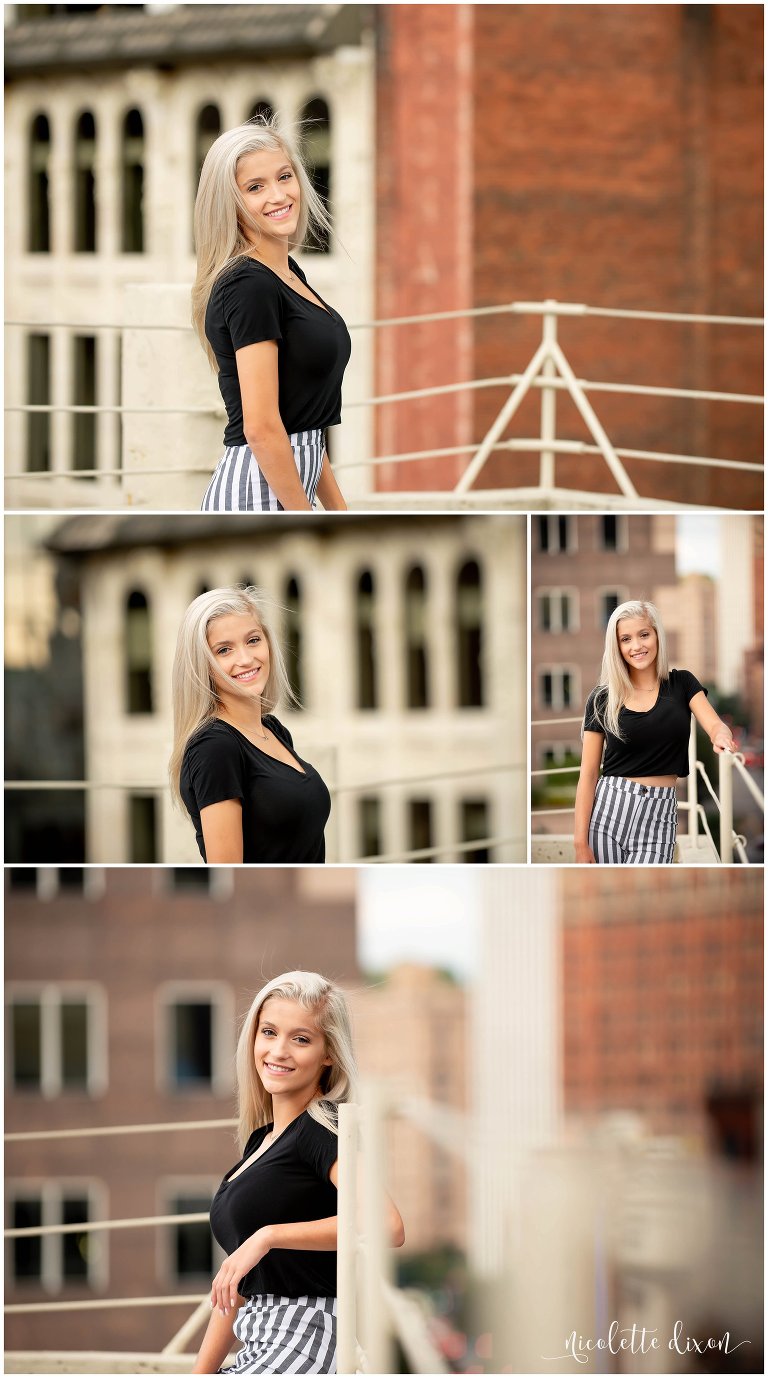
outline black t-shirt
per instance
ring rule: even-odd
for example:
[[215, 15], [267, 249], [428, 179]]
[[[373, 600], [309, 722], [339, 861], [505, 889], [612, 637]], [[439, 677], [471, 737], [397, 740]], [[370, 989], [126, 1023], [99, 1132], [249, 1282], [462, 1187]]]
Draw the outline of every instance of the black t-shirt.
[[[228, 1256], [262, 1226], [324, 1219], [338, 1215], [337, 1189], [327, 1177], [338, 1156], [338, 1137], [304, 1112], [285, 1129], [263, 1155], [232, 1181], [228, 1180], [241, 1164], [256, 1151], [273, 1125], [258, 1127], [247, 1141], [240, 1162], [227, 1173], [212, 1202], [210, 1220], [213, 1235]], [[239, 1282], [238, 1291], [245, 1298], [269, 1293], [289, 1297], [335, 1297], [337, 1288], [337, 1251], [274, 1249]]]
[[605, 738], [602, 772], [605, 776], [635, 777], [673, 775], [679, 777], [688, 775], [688, 746], [690, 726], [690, 701], [699, 691], [707, 692], [691, 672], [671, 669], [668, 680], [660, 682], [656, 703], [648, 712], [640, 712], [623, 707], [619, 711], [619, 722], [624, 740], [603, 729], [595, 713], [596, 699], [602, 711], [607, 694], [606, 686], [599, 686], [590, 693], [585, 710], [584, 730], [599, 733]]
[[308, 863], [325, 861], [324, 828], [331, 809], [330, 793], [318, 772], [295, 753], [290, 732], [271, 714], [262, 721], [303, 767], [304, 773], [258, 749], [233, 726], [217, 718], [202, 728], [188, 744], [183, 759], [180, 778], [180, 794], [195, 827], [197, 843], [203, 860], [207, 861], [200, 818], [201, 808], [233, 798], [242, 801], [243, 839], [243, 862]]
[[[341, 384], [351, 351], [350, 336], [340, 313], [305, 299], [266, 265], [246, 257], [222, 273], [212, 288], [205, 316], [205, 332], [219, 365], [219, 386], [229, 419], [224, 435], [225, 447], [247, 444], [243, 429], [243, 410], [235, 356], [237, 350], [251, 344], [269, 340], [278, 341], [279, 414], [288, 434], [339, 424], [341, 417]], [[289, 258], [290, 269], [307, 285], [306, 276], [294, 260]]]

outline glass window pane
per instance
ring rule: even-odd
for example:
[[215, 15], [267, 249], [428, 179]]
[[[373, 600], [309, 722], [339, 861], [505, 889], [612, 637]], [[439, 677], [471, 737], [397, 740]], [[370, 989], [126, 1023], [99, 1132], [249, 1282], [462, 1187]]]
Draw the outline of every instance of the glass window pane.
[[[64, 1235], [60, 1236], [61, 1241], [62, 1275], [65, 1280], [76, 1281], [88, 1277], [88, 1254], [91, 1237], [87, 1232]], [[61, 1224], [74, 1224], [89, 1221], [89, 1204], [87, 1198], [73, 1195], [62, 1198]]]
[[212, 1049], [213, 1010], [210, 1001], [190, 1001], [176, 1003], [171, 1009], [172, 1027], [172, 1064], [171, 1073], [174, 1084], [180, 1087], [199, 1085], [211, 1086], [213, 1068]]
[[[15, 1280], [40, 1280], [42, 1268], [42, 1238], [38, 1236], [12, 1240], [12, 1267]], [[42, 1225], [42, 1204], [40, 1198], [15, 1200], [12, 1204], [11, 1211], [12, 1228], [34, 1228]]]
[[[210, 1279], [213, 1273], [213, 1242], [210, 1227], [207, 1221], [198, 1223], [186, 1223], [173, 1227], [172, 1266], [176, 1279]], [[179, 1195], [172, 1201], [169, 1213], [187, 1214], [210, 1211], [211, 1195]]]
[[42, 1073], [41, 1011], [39, 1000], [15, 1001], [12, 1010], [13, 1074], [13, 1085], [17, 1088], [40, 1088]]
[[87, 1005], [84, 1001], [63, 1001], [61, 1007], [61, 1077], [63, 1086], [72, 1089], [87, 1089], [88, 1079], [88, 1021], [89, 1013]]

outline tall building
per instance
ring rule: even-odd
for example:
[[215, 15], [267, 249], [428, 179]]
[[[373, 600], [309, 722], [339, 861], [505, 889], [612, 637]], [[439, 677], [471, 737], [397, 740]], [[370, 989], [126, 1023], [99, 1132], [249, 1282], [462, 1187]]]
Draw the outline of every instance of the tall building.
[[77, 575], [82, 626], [86, 778], [91, 782], [86, 815], [86, 860], [191, 863], [199, 859], [190, 821], [171, 805], [166, 769], [172, 746], [171, 669], [178, 627], [187, 606], [201, 590], [244, 582], [256, 583], [277, 605], [276, 622], [303, 708], [282, 714], [302, 756], [320, 770], [335, 799], [327, 833], [329, 861], [437, 850], [441, 859], [520, 860], [525, 857], [525, 523], [522, 517], [327, 517], [319, 525], [296, 518], [241, 517], [235, 534], [227, 515], [207, 519], [103, 516], [71, 517], [50, 539], [50, 545]]

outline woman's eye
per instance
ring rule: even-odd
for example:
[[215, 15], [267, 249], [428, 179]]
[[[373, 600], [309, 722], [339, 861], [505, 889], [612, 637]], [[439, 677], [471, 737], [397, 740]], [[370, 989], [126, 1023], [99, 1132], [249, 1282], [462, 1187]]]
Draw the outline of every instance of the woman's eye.
[[216, 654], [220, 656], [228, 654], [230, 649], [230, 648], [225, 646], [218, 648]]
[[253, 643], [256, 644], [260, 642], [261, 638], [258, 634], [249, 639], [249, 643]]
[[262, 1028], [261, 1033], [266, 1036], [271, 1036], [275, 1031], [270, 1028]]

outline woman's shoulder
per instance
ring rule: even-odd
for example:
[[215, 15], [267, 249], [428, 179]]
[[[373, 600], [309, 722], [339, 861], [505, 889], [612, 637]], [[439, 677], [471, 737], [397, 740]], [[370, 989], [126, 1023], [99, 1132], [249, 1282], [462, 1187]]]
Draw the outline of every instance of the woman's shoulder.
[[185, 757], [196, 752], [205, 753], [211, 746], [217, 750], [231, 748], [234, 754], [239, 748], [239, 741], [236, 733], [231, 730], [225, 722], [217, 717], [206, 722], [189, 738], [185, 751]]
[[678, 693], [686, 695], [686, 700], [690, 700], [696, 693], [701, 692], [707, 693], [706, 689], [692, 672], [686, 669], [671, 668], [668, 678], [671, 693]]
[[239, 292], [252, 286], [260, 295], [269, 294], [279, 298], [280, 279], [263, 264], [249, 256], [241, 256], [230, 261], [221, 271], [216, 279], [211, 292], [211, 302], [220, 301], [233, 292]]
[[282, 742], [292, 746], [292, 735], [284, 724], [274, 715], [270, 713], [265, 715], [262, 720], [262, 724], [271, 730], [274, 735]]

